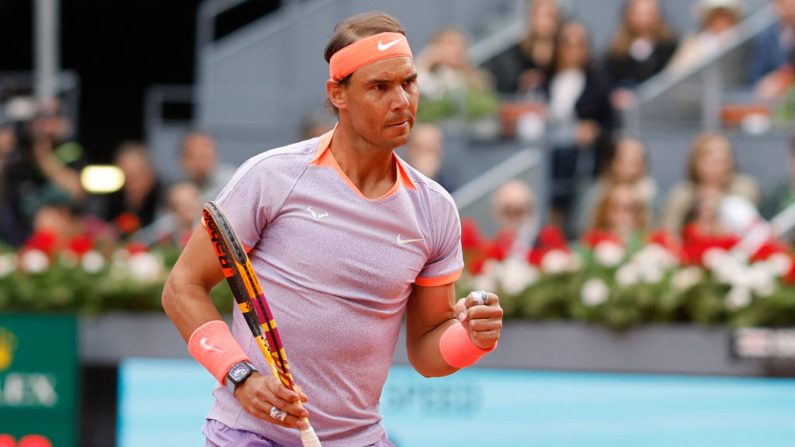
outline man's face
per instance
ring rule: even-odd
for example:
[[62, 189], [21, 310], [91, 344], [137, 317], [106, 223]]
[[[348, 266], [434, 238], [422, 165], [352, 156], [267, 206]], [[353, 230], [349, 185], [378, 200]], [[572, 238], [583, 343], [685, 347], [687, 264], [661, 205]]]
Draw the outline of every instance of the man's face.
[[391, 150], [404, 145], [408, 142], [410, 131], [414, 123], [419, 97], [416, 69], [412, 60], [407, 57], [395, 57], [373, 63], [354, 72], [347, 87], [343, 88], [344, 105], [340, 108], [340, 115], [346, 114], [353, 128], [360, 137], [376, 147]]

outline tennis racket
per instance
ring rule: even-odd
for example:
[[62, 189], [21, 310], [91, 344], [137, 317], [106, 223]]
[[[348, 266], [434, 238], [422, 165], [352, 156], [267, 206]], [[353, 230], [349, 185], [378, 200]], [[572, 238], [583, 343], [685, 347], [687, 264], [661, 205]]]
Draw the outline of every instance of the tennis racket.
[[[243, 247], [231, 226], [218, 206], [212, 201], [204, 204], [203, 213], [205, 225], [227, 282], [233, 294], [234, 298], [272, 373], [276, 377], [289, 389], [294, 390], [295, 383], [289, 369], [288, 362], [275, 320], [266, 300], [257, 276]], [[307, 419], [308, 427], [299, 433], [304, 447], [322, 447], [314, 430]]]

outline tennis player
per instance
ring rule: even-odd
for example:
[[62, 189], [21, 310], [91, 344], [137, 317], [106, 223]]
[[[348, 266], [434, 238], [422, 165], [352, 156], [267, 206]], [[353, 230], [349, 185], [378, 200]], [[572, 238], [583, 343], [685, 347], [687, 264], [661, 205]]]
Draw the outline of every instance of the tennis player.
[[302, 391], [292, 392], [272, 376], [239, 312], [235, 310], [231, 332], [209, 298], [209, 290], [223, 278], [205, 229], [197, 228], [169, 277], [163, 295], [163, 306], [188, 344], [189, 350], [220, 382], [214, 391], [216, 401], [203, 427], [208, 446], [300, 446], [297, 430], [308, 415], [324, 447], [390, 446], [377, 409], [404, 314], [406, 318], [408, 356], [414, 368], [426, 377], [445, 376], [471, 364], [496, 347], [501, 332], [503, 312], [494, 293], [477, 292], [456, 302], [454, 284], [463, 269], [459, 217], [453, 200], [444, 189], [403, 162], [393, 150], [407, 143], [418, 105], [417, 73], [403, 27], [394, 18], [380, 12], [353, 16], [338, 24], [325, 51], [331, 77], [326, 83], [327, 99], [339, 118], [335, 129], [318, 138], [263, 152], [244, 163], [216, 200], [246, 247], [277, 321], [294, 376]]

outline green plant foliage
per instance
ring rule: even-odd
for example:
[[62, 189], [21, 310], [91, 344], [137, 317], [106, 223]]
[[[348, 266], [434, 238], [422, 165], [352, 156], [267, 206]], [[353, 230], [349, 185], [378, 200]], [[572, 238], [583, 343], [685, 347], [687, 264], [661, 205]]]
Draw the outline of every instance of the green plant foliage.
[[[576, 320], [620, 330], [651, 323], [693, 323], [703, 325], [717, 325], [782, 327], [795, 325], [795, 287], [786, 276], [786, 265], [782, 269], [780, 262], [791, 262], [789, 255], [779, 256], [779, 267], [774, 267], [772, 261], [737, 261], [725, 251], [715, 266], [684, 265], [658, 247], [648, 251], [642, 248], [624, 255], [617, 264], [606, 266], [592, 250], [582, 249], [568, 254], [571, 266], [561, 272], [545, 273], [538, 265], [528, 269], [504, 267], [508, 263], [525, 261], [494, 261], [477, 274], [464, 275], [458, 285], [458, 296], [464, 296], [472, 290], [480, 288], [492, 290], [499, 294], [506, 317], [533, 321], [552, 320]], [[524, 284], [520, 291], [506, 292], [504, 284]], [[736, 275], [720, 274], [728, 262]], [[515, 276], [521, 274], [527, 275], [526, 281]]]
[[[168, 248], [143, 253], [131, 254], [121, 249], [107, 258], [96, 252], [80, 257], [66, 253], [48, 257], [39, 251], [37, 261], [46, 262], [31, 269], [26, 260], [26, 252], [15, 253], [8, 250], [0, 253], [0, 311], [49, 312], [73, 312], [87, 314], [95, 314], [108, 311], [162, 311], [161, 298], [166, 276], [180, 254], [178, 250]], [[231, 312], [233, 301], [231, 292], [224, 282], [212, 289], [211, 297], [218, 308], [225, 312]], [[86, 256], [93, 256], [93, 263], [86, 262]]]
[[[557, 255], [556, 266], [546, 264], [547, 271], [524, 260], [489, 261], [481, 272], [474, 274], [467, 271], [457, 283], [457, 295], [462, 298], [473, 290], [486, 289], [498, 294], [507, 319], [539, 321], [548, 320], [576, 320], [620, 330], [651, 323], [690, 323], [714, 325], [786, 327], [795, 325], [795, 286], [791, 282], [791, 257], [779, 255], [777, 262], [765, 260], [754, 262], [734, 260], [728, 253], [718, 254], [709, 267], [681, 264], [658, 246], [651, 249], [641, 247], [628, 253], [614, 251], [612, 257], [601, 255], [595, 250], [584, 249]], [[69, 252], [51, 256], [32, 250], [16, 252], [0, 247], [0, 311], [45, 312], [64, 312], [95, 314], [111, 311], [162, 312], [161, 295], [168, 272], [180, 255], [177, 249], [159, 248], [149, 252], [131, 253], [124, 249], [111, 250], [103, 256], [96, 250], [79, 256]], [[213, 302], [223, 312], [231, 312], [234, 303], [230, 288], [223, 281], [210, 292]], [[736, 273], [729, 275], [720, 272], [727, 268]]]

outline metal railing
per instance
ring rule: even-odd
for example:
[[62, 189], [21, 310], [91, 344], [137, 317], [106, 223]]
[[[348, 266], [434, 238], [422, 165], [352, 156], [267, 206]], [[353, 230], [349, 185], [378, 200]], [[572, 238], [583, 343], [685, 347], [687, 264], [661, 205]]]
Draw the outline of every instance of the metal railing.
[[775, 215], [770, 221], [770, 223], [776, 236], [780, 237], [789, 233], [795, 228], [795, 203], [793, 203]]
[[192, 117], [171, 118], [166, 111], [169, 105], [180, 105], [194, 107], [194, 88], [189, 85], [153, 85], [147, 89], [144, 98], [144, 122], [146, 143], [151, 148], [157, 170], [164, 180], [169, 181], [176, 180], [179, 174], [174, 168], [178, 163], [178, 155], [180, 142], [186, 132], [194, 126]]
[[[206, 0], [200, 4], [197, 12], [196, 33], [196, 41], [197, 55], [199, 49], [203, 48], [210, 44], [215, 38], [216, 27], [215, 21], [219, 15], [232, 9], [244, 3], [249, 0]], [[293, 11], [298, 4], [298, 0], [283, 0], [282, 8], [286, 10]]]
[[[194, 104], [194, 90], [192, 85], [171, 85], [157, 84], [149, 87], [146, 91], [144, 97], [144, 121], [145, 133], [147, 141], [153, 140], [156, 136], [157, 132], [165, 126], [170, 120], [164, 115], [164, 109], [167, 104]], [[181, 124], [189, 125], [193, 119]]]
[[481, 65], [494, 56], [509, 48], [521, 39], [526, 27], [525, 23], [524, 2], [519, 2], [514, 7], [514, 12], [499, 29], [495, 32], [473, 43], [470, 47], [468, 53], [471, 62], [475, 65]]

